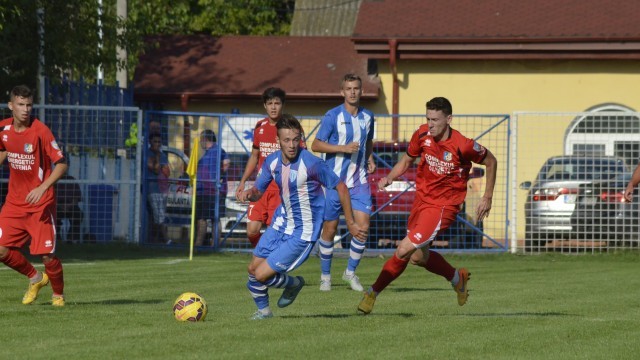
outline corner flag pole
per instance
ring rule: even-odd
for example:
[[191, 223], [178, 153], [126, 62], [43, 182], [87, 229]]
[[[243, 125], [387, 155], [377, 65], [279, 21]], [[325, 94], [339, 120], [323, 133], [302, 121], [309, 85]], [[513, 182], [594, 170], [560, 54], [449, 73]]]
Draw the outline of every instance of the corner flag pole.
[[199, 147], [199, 137], [196, 137], [195, 139], [193, 148], [191, 152], [188, 166], [186, 172], [189, 175], [192, 195], [191, 208], [191, 217], [190, 240], [190, 247], [189, 260], [192, 260], [193, 256], [194, 243], [195, 225], [196, 194], [197, 176], [198, 153]]

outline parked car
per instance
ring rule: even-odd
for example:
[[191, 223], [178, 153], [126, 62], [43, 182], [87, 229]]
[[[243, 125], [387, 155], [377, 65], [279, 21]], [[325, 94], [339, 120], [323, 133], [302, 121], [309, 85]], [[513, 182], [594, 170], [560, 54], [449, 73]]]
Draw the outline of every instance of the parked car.
[[[377, 185], [379, 180], [389, 174], [392, 168], [406, 152], [408, 146], [408, 142], [375, 142], [373, 148], [374, 157], [376, 164], [376, 171], [369, 175], [372, 199], [372, 214], [370, 225], [368, 248], [379, 248], [392, 247], [406, 236], [406, 225], [414, 201], [416, 188], [415, 182], [419, 166], [419, 160], [415, 163], [399, 178], [394, 181], [383, 191], [379, 191]], [[482, 241], [482, 222], [478, 223], [475, 217], [465, 211], [465, 204], [463, 204], [457, 220], [447, 229], [437, 236], [436, 244], [445, 244], [449, 247], [456, 248], [480, 248]], [[484, 169], [475, 167], [471, 172], [470, 179], [481, 179], [484, 175]], [[347, 234], [346, 225], [341, 224], [339, 234]], [[347, 237], [343, 237], [343, 247], [347, 245]], [[468, 194], [468, 198], [474, 196], [476, 194]]]
[[[608, 240], [612, 241], [638, 239], [640, 235], [640, 205], [639, 201], [629, 202], [623, 197], [626, 187], [631, 177], [631, 173], [627, 173], [608, 181], [601, 181], [579, 185], [575, 208], [571, 216], [572, 231], [578, 239]], [[634, 200], [639, 198], [637, 187], [634, 194]]]
[[520, 188], [528, 191], [527, 199], [525, 203], [525, 246], [538, 246], [546, 243], [546, 239], [558, 239], [567, 238], [572, 234], [571, 216], [573, 212], [580, 185], [595, 181], [611, 179], [629, 171], [623, 159], [609, 156], [587, 156], [573, 155], [571, 156], [555, 156], [548, 159], [540, 170], [534, 182], [526, 181], [520, 184]]
[[[186, 168], [189, 162], [189, 158], [182, 150], [170, 147], [164, 146], [160, 149], [168, 156], [170, 169], [169, 190], [167, 198], [167, 210], [168, 224], [175, 226], [183, 226], [190, 225], [191, 221], [191, 187], [186, 172]], [[245, 237], [246, 231], [246, 217], [243, 217], [247, 207], [246, 204], [239, 203], [235, 198], [235, 191], [244, 170], [244, 167], [248, 159], [248, 154], [242, 153], [227, 153], [230, 160], [230, 166], [226, 174], [227, 178], [228, 190], [227, 196], [225, 200], [226, 212], [225, 216], [220, 218], [220, 225], [224, 236], [230, 233], [235, 237]], [[251, 186], [250, 182], [246, 186]]]

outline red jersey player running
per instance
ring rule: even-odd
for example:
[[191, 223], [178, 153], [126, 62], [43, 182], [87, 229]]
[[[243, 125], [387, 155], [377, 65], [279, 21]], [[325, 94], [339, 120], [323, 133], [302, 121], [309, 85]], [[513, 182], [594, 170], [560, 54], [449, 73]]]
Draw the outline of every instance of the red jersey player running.
[[457, 295], [459, 305], [463, 305], [467, 302], [468, 292], [467, 283], [470, 273], [464, 268], [457, 270], [447, 263], [441, 255], [428, 249], [438, 233], [449, 227], [454, 221], [466, 196], [467, 183], [472, 162], [481, 164], [486, 166], [487, 179], [485, 191], [476, 210], [479, 222], [489, 215], [496, 178], [497, 160], [489, 150], [450, 127], [452, 119], [452, 105], [446, 98], [436, 97], [426, 103], [427, 113], [427, 123], [420, 126], [411, 139], [407, 152], [386, 177], [381, 179], [378, 184], [380, 190], [391, 184], [393, 180], [402, 175], [418, 157], [425, 163], [420, 167], [422, 178], [418, 185], [417, 196], [408, 221], [408, 234], [400, 243], [394, 254], [384, 265], [376, 281], [365, 293], [358, 307], [358, 311], [368, 315], [372, 311], [376, 298], [389, 284], [403, 273], [409, 262], [446, 277], [450, 281]]
[[[8, 104], [13, 116], [0, 122], [0, 164], [7, 158], [10, 168], [9, 188], [5, 203], [0, 212], [0, 262], [30, 278], [29, 287], [22, 300], [22, 304], [30, 304], [36, 299], [41, 288], [50, 282], [53, 290], [52, 306], [64, 306], [63, 290], [64, 286], [62, 265], [59, 259], [54, 255], [56, 243], [55, 219], [56, 207], [53, 184], [67, 172], [68, 165], [49, 128], [37, 119], [31, 117], [34, 96], [29, 88], [23, 85], [12, 88], [10, 95], [10, 100]], [[37, 271], [19, 250], [31, 238], [29, 250], [31, 254], [41, 256], [45, 269], [44, 273]]]
[[[252, 151], [247, 163], [242, 177], [236, 191], [236, 197], [240, 202], [240, 194], [245, 190], [245, 183], [256, 169], [261, 169], [263, 163], [267, 156], [281, 148], [277, 139], [277, 135], [276, 124], [282, 117], [285, 100], [285, 91], [279, 88], [271, 87], [265, 90], [262, 96], [263, 104], [268, 116], [257, 123], [254, 129]], [[258, 201], [249, 203], [248, 212], [247, 236], [252, 246], [256, 246], [261, 236], [260, 230], [264, 224], [268, 226], [271, 222], [273, 214], [281, 203], [278, 185], [273, 181]], [[305, 148], [303, 139], [300, 146]]]

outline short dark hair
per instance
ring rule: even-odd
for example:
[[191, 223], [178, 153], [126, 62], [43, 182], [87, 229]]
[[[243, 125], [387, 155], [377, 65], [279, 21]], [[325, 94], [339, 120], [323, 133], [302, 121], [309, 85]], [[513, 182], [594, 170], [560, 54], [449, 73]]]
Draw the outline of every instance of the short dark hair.
[[349, 73], [345, 75], [344, 76], [341, 81], [340, 87], [342, 88], [346, 82], [358, 81], [360, 84], [360, 86], [362, 86], [362, 82], [361, 78], [357, 75], [353, 73]]
[[209, 129], [207, 129], [203, 131], [201, 135], [204, 140], [207, 141], [211, 142], [215, 142], [217, 141], [215, 133], [211, 130]]
[[18, 85], [13, 88], [10, 93], [10, 100], [12, 100], [16, 98], [17, 97], [29, 98], [33, 98], [33, 93], [31, 89], [27, 86], [25, 85]]
[[442, 111], [445, 115], [449, 116], [453, 113], [452, 108], [452, 106], [449, 100], [443, 97], [434, 97], [426, 103], [426, 109], [429, 110]]
[[274, 99], [275, 98], [279, 98], [284, 105], [285, 101], [286, 94], [284, 90], [276, 87], [269, 87], [263, 92], [262, 96], [263, 104], [266, 104], [268, 100]]
[[297, 130], [302, 134], [303, 132], [302, 127], [298, 119], [292, 115], [290, 114], [283, 114], [279, 121], [276, 124], [276, 128], [278, 132], [281, 129], [288, 129]]

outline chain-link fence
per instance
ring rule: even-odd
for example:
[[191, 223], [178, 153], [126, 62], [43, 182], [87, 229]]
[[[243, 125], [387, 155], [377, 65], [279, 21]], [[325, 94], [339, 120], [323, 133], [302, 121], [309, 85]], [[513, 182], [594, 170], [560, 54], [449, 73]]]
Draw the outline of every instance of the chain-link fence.
[[[511, 231], [513, 239], [512, 249], [536, 252], [549, 250], [567, 252], [601, 251], [621, 248], [638, 247], [639, 214], [638, 201], [630, 202], [625, 200], [623, 194], [640, 156], [640, 115], [611, 105], [591, 112], [577, 113], [547, 113], [519, 112], [514, 115], [513, 138], [518, 140], [513, 142], [512, 195], [512, 218]], [[639, 196], [636, 189], [635, 200]]]
[[[195, 138], [207, 129], [215, 132], [217, 138], [216, 147], [224, 150], [230, 162], [228, 170], [217, 172], [216, 184], [225, 184], [226, 192], [219, 191], [217, 195], [220, 199], [216, 217], [207, 226], [206, 238], [201, 244], [229, 250], [248, 250], [250, 246], [246, 234], [246, 217], [247, 205], [236, 201], [235, 193], [252, 148], [253, 128], [264, 115], [244, 115], [168, 112], [147, 112], [145, 118], [146, 136], [155, 131], [160, 132], [170, 170], [167, 179], [166, 238], [156, 236], [159, 230], [153, 231], [152, 209], [143, 214], [145, 234], [144, 239], [149, 242], [187, 244], [190, 236], [191, 202], [191, 190], [186, 179], [185, 171]], [[467, 198], [455, 223], [436, 240], [435, 247], [445, 250], [504, 251], [508, 248], [507, 229], [508, 167], [509, 115], [460, 115], [455, 117], [453, 126], [467, 136], [473, 138], [491, 150], [498, 159], [499, 169], [491, 216], [480, 223], [475, 215], [475, 208], [484, 190], [484, 166], [477, 165], [469, 182]], [[424, 121], [424, 115], [393, 116], [380, 116], [376, 117], [376, 129], [374, 139], [374, 158], [378, 169], [369, 177], [374, 210], [371, 220], [370, 235], [367, 246], [371, 249], [387, 250], [394, 247], [406, 234], [406, 223], [415, 194], [415, 166], [383, 192], [377, 190], [377, 181], [387, 173], [406, 151], [409, 139], [413, 133]], [[304, 128], [307, 147], [313, 142], [320, 122], [321, 116], [297, 116]], [[335, 240], [339, 247], [349, 241], [345, 224], [341, 223]], [[394, 126], [397, 130], [397, 139], [392, 139]], [[256, 172], [245, 186], [250, 188]], [[221, 156], [216, 165], [222, 167]]]

